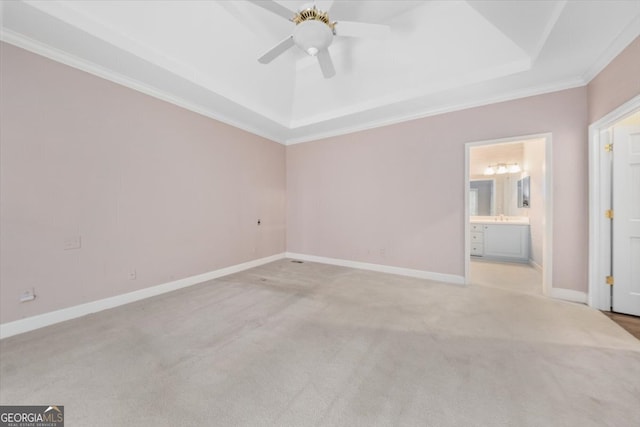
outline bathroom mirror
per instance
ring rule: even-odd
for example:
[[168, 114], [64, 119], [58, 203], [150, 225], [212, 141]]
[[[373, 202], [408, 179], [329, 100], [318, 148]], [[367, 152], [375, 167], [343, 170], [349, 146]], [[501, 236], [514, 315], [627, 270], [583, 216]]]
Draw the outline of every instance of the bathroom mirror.
[[[520, 216], [525, 214], [519, 206], [518, 186], [517, 185], [519, 181], [516, 176], [509, 174], [502, 175], [496, 175], [492, 178], [488, 179], [476, 178], [470, 180], [469, 197], [469, 208], [470, 216], [497, 216], [501, 215], [510, 216]], [[530, 203], [528, 195], [529, 195], [528, 184], [526, 184], [527, 203]]]
[[469, 203], [470, 216], [491, 216], [496, 215], [495, 210], [495, 180], [491, 179], [486, 180], [470, 180]]
[[530, 208], [530, 177], [528, 176], [517, 181], [517, 198], [518, 208]]

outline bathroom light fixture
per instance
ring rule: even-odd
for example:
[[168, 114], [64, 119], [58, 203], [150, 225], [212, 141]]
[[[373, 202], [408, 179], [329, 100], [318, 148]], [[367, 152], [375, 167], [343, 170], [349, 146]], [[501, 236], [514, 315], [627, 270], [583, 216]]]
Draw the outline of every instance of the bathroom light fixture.
[[500, 163], [493, 165], [489, 165], [484, 171], [484, 175], [506, 174], [507, 173], [517, 173], [521, 172], [520, 166], [516, 163], [508, 164], [510, 163]]
[[494, 175], [496, 172], [494, 168], [490, 165], [485, 169], [484, 174], [485, 175]]

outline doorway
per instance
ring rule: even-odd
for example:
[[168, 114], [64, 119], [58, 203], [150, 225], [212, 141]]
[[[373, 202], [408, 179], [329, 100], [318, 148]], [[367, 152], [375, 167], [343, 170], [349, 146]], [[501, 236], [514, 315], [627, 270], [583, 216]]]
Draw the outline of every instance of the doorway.
[[590, 217], [589, 272], [589, 306], [603, 310], [640, 316], [640, 99], [639, 95], [589, 127], [590, 149], [589, 173]]
[[[551, 134], [538, 134], [501, 139], [466, 143], [465, 151], [465, 284], [491, 284], [496, 287], [509, 288], [516, 291], [549, 295], [551, 290], [551, 216], [552, 212], [551, 181]], [[490, 194], [489, 199], [482, 200], [483, 189], [485, 194]], [[487, 185], [492, 191], [486, 191]]]

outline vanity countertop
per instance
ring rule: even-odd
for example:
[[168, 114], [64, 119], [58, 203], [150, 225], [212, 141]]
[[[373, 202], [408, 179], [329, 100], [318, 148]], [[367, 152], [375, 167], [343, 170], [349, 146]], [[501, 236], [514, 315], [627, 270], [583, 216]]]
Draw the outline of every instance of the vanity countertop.
[[524, 225], [529, 225], [529, 217], [517, 217], [513, 216], [509, 217], [505, 216], [474, 216], [470, 218], [470, 223], [475, 224], [501, 224]]

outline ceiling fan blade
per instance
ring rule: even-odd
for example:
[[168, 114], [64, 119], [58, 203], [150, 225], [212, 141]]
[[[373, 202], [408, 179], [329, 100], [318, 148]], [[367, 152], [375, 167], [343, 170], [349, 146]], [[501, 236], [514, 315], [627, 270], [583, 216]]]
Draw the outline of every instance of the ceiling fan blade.
[[354, 37], [363, 37], [380, 39], [386, 37], [390, 32], [390, 27], [386, 25], [364, 23], [358, 22], [338, 21], [335, 26], [335, 34], [339, 36]]
[[272, 0], [247, 0], [250, 2], [262, 8], [280, 16], [288, 20], [292, 20], [296, 13], [287, 8]]
[[294, 46], [293, 36], [291, 35], [285, 39], [280, 42], [275, 46], [258, 58], [259, 63], [268, 64], [283, 53], [290, 48]]
[[334, 76], [336, 72], [330, 55], [328, 49], [323, 49], [318, 52], [317, 56], [318, 60], [322, 73], [325, 78], [330, 78]]

